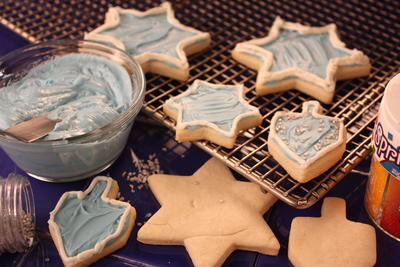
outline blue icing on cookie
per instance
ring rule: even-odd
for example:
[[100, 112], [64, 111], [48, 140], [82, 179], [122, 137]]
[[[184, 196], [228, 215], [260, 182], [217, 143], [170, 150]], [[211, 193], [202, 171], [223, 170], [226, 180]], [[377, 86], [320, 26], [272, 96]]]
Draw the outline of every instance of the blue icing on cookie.
[[302, 34], [298, 32], [285, 29], [281, 29], [279, 37], [275, 40], [266, 44], [260, 45], [263, 48], [269, 51], [273, 54], [273, 63], [270, 71], [279, 71], [293, 67], [299, 67], [306, 71], [313, 73], [322, 78], [325, 78], [327, 74], [326, 72], [328, 63], [330, 59], [351, 55], [348, 52], [334, 47], [330, 41], [328, 33], [314, 34]]
[[[239, 95], [239, 91], [234, 88], [222, 86], [218, 88], [212, 87], [204, 83], [200, 83], [196, 90], [188, 95], [173, 100], [176, 104], [181, 104], [183, 108], [182, 115], [182, 123], [202, 120], [203, 121], [207, 121], [216, 125], [221, 129], [225, 131], [230, 131], [233, 126], [233, 122], [236, 117], [244, 113], [253, 112], [253, 110], [247, 107], [240, 102]], [[197, 129], [203, 125], [188, 125], [186, 129], [193, 130]]]
[[128, 13], [120, 13], [120, 23], [116, 26], [99, 32], [100, 34], [109, 35], [123, 42], [129, 54], [136, 56], [148, 52], [165, 54], [179, 59], [176, 49], [177, 44], [182, 40], [195, 35], [196, 33], [180, 29], [171, 24], [167, 20], [167, 14], [165, 13], [155, 15], [143, 16], [143, 17]]
[[[297, 159], [296, 159], [289, 153], [284, 149], [282, 149], [283, 154], [290, 160], [295, 162], [298, 163]], [[276, 138], [271, 139], [274, 141], [272, 142], [274, 142], [279, 145], [279, 144]]]
[[[110, 235], [115, 233], [120, 223], [121, 218], [127, 208], [127, 206], [111, 204], [102, 200], [101, 197], [107, 185], [107, 181], [100, 180], [95, 185], [93, 189], [87, 196], [82, 199], [78, 198], [76, 194], [70, 194], [65, 200], [55, 215], [54, 220], [58, 226], [67, 256], [72, 257], [80, 253], [94, 248], [97, 243], [105, 239]], [[128, 220], [123, 227], [122, 235], [126, 231]]]
[[272, 86], [274, 86], [278, 84], [283, 81], [292, 79], [296, 79], [300, 77], [297, 76], [295, 75], [292, 75], [288, 76], [282, 79], [278, 80], [272, 80], [265, 83], [265, 85]]
[[323, 118], [314, 116], [311, 112], [317, 106], [309, 105], [307, 112], [298, 115], [296, 114], [286, 114], [278, 118], [274, 126], [278, 137], [286, 144], [289, 149], [304, 160], [310, 159], [316, 156], [316, 154], [324, 148], [338, 141], [339, 139], [339, 131], [340, 123], [338, 120], [325, 117]]

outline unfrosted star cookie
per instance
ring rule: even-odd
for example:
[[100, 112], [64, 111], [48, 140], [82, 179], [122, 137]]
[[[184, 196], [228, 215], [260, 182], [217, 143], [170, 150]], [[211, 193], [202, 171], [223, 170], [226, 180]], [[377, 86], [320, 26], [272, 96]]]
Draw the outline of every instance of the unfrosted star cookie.
[[160, 175], [160, 174], [150, 176], [148, 181], [152, 191], [162, 207], [141, 227], [138, 233], [138, 241], [148, 244], [169, 245], [184, 245], [188, 252], [195, 266], [208, 267], [221, 266], [227, 257], [236, 249], [249, 250], [271, 255], [277, 255], [280, 247], [279, 243], [263, 218], [263, 214], [274, 204], [277, 199], [269, 193], [262, 193], [258, 185], [248, 182], [237, 181], [226, 166], [216, 158], [212, 158], [191, 176]]
[[169, 2], [165, 2], [158, 7], [153, 8], [143, 12], [133, 9], [124, 9], [117, 7], [110, 7], [106, 14], [105, 23], [101, 26], [85, 35], [85, 39], [101, 41], [110, 43], [121, 49], [126, 51], [138, 61], [144, 72], [151, 72], [180, 80], [186, 80], [189, 76], [189, 64], [186, 56], [200, 51], [208, 47], [211, 41], [209, 33], [202, 32], [182, 24], [175, 18], [173, 10]]
[[283, 91], [295, 88], [327, 104], [332, 102], [335, 91], [336, 80], [348, 79], [368, 75], [371, 68], [368, 57], [358, 50], [346, 48], [344, 43], [339, 39], [335, 25], [331, 24], [321, 27], [314, 27], [306, 26], [296, 23], [286, 22], [277, 16], [267, 36], [259, 39], [255, 39], [237, 44], [232, 53], [233, 58], [245, 65], [258, 71], [256, 83], [256, 92], [261, 95]]
[[191, 141], [203, 139], [209, 140], [215, 143], [232, 149], [239, 131], [255, 127], [261, 123], [262, 117], [257, 108], [247, 103], [243, 97], [244, 93], [244, 89], [243, 85], [230, 85], [214, 84], [199, 80], [195, 80], [193, 84], [183, 93], [166, 101], [163, 107], [165, 113], [176, 120], [176, 139], [179, 141]]
[[50, 213], [49, 228], [52, 237], [61, 258], [65, 266], [70, 267], [75, 267], [86, 266], [109, 254], [125, 245], [133, 228], [136, 216], [136, 211], [131, 205], [125, 202], [115, 200], [119, 190], [117, 182], [111, 178], [102, 176], [95, 177], [89, 187], [84, 191], [73, 191], [64, 193], [58, 202], [54, 210]]
[[275, 113], [271, 121], [268, 142], [268, 149], [270, 153], [293, 178], [302, 183], [306, 182], [321, 174], [335, 164], [341, 157], [345, 150], [346, 142], [346, 130], [342, 121], [337, 118], [325, 116], [321, 114], [322, 108], [318, 101], [309, 101], [303, 103], [302, 109], [301, 113], [279, 111]]
[[354, 267], [373, 267], [376, 261], [376, 236], [374, 227], [370, 225], [351, 221], [346, 218], [346, 205], [344, 199], [336, 198], [325, 198], [323, 204], [321, 212], [321, 217], [297, 217], [293, 219], [290, 231], [288, 249], [288, 256], [292, 264], [297, 267], [308, 267], [312, 266], [325, 267], [335, 267], [339, 266]]

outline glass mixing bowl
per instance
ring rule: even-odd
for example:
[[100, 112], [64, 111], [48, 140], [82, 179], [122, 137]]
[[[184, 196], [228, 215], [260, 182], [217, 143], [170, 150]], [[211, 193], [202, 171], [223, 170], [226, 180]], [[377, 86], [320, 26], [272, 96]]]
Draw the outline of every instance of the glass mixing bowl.
[[105, 126], [80, 135], [58, 140], [40, 140], [30, 143], [19, 141], [10, 137], [0, 135], [0, 145], [12, 160], [22, 169], [34, 178], [52, 182], [63, 182], [83, 179], [96, 174], [108, 168], [118, 157], [126, 144], [134, 120], [143, 105], [145, 86], [145, 77], [138, 63], [123, 51], [99, 42], [78, 40], [60, 40], [36, 44], [18, 49], [0, 58], [0, 90], [6, 86], [19, 80], [35, 67], [60, 56], [72, 53], [82, 53], [91, 54], [106, 58], [118, 63], [125, 68], [130, 77], [132, 88], [132, 97], [129, 108]]

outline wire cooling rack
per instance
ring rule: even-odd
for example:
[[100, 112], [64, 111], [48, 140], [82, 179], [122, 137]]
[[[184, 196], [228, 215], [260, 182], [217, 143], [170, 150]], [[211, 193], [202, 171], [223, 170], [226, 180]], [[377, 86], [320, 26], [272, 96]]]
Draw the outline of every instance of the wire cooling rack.
[[[241, 133], [234, 148], [227, 149], [206, 141], [196, 142], [199, 147], [211, 154], [225, 161], [228, 166], [296, 208], [306, 208], [312, 205], [325, 194], [369, 154], [369, 143], [377, 108], [388, 80], [400, 69], [400, 2], [388, 0], [341, 1], [319, 0], [293, 1], [289, 0], [271, 1], [249, 0], [194, 0], [192, 1], [172, 1], [176, 16], [182, 23], [210, 33], [212, 37], [212, 47], [203, 52], [189, 57], [191, 78], [187, 81], [181, 82], [156, 75], [147, 75], [147, 88], [144, 110], [169, 127], [174, 128], [174, 121], [166, 117], [162, 110], [162, 104], [170, 97], [182, 92], [196, 79], [225, 84], [242, 83], [247, 87], [246, 98], [249, 103], [259, 107], [264, 119], [261, 126]], [[277, 14], [287, 21], [298, 22], [307, 25], [320, 26], [329, 23], [335, 23], [343, 40], [349, 48], [358, 48], [370, 57], [372, 65], [372, 70], [370, 76], [338, 82], [333, 105], [324, 105], [324, 113], [328, 115], [343, 118], [348, 131], [347, 147], [341, 161], [321, 176], [305, 184], [301, 184], [291, 178], [270, 155], [267, 148], [267, 140], [270, 122], [274, 112], [279, 110], [300, 112], [302, 103], [312, 98], [295, 90], [262, 96], [255, 96], [255, 86], [256, 72], [245, 67], [231, 58], [230, 52], [238, 42], [265, 36]], [[2, 23], [32, 42], [66, 38], [82, 38], [84, 32], [90, 31], [100, 25], [109, 6], [116, 6], [144, 10], [159, 5], [160, 1], [143, 0], [139, 1], [73, 0], [69, 1], [25, 0], [2, 0], [0, 4], [0, 18]]]

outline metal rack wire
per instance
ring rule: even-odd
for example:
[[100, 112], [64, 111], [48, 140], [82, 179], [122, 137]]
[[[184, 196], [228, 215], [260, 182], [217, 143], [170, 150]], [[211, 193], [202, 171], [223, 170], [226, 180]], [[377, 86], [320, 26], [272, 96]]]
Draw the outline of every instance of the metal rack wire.
[[[182, 23], [212, 34], [212, 47], [205, 51], [189, 57], [191, 78], [187, 81], [182, 82], [151, 74], [147, 75], [147, 89], [144, 110], [169, 127], [174, 128], [174, 121], [166, 117], [162, 110], [162, 104], [170, 97], [183, 92], [194, 79], [201, 79], [216, 83], [243, 83], [247, 87], [246, 96], [247, 101], [259, 107], [263, 117], [263, 125], [241, 133], [234, 148], [227, 149], [206, 141], [196, 142], [199, 147], [211, 154], [223, 160], [233, 169], [296, 208], [306, 208], [312, 205], [325, 194], [369, 154], [370, 137], [376, 115], [376, 108], [382, 96], [386, 82], [400, 69], [400, 22], [400, 2], [385, 0], [345, 1], [313, 0], [297, 1], [220, 0], [210, 1], [204, 0], [184, 1], [172, 1], [177, 17]], [[265, 36], [277, 15], [288, 21], [299, 22], [303, 24], [317, 26], [333, 23], [337, 25], [341, 38], [349, 48], [356, 48], [361, 50], [371, 58], [372, 68], [371, 74], [367, 77], [338, 82], [333, 105], [324, 105], [324, 114], [343, 118], [348, 131], [347, 147], [342, 160], [324, 174], [308, 183], [301, 184], [291, 178], [270, 155], [267, 148], [267, 140], [270, 122], [274, 112], [280, 110], [300, 112], [302, 103], [312, 98], [295, 90], [257, 97], [254, 92], [256, 73], [232, 59], [229, 53], [236, 43], [246, 40]], [[69, 1], [25, 0], [18, 1], [6, 0], [0, 3], [0, 18], [2, 23], [32, 42], [66, 38], [81, 38], [83, 34], [100, 25], [109, 6], [118, 6], [143, 10], [156, 6], [160, 1], [147, 0], [143, 1], [103, 0], [96, 1], [82, 0]]]

